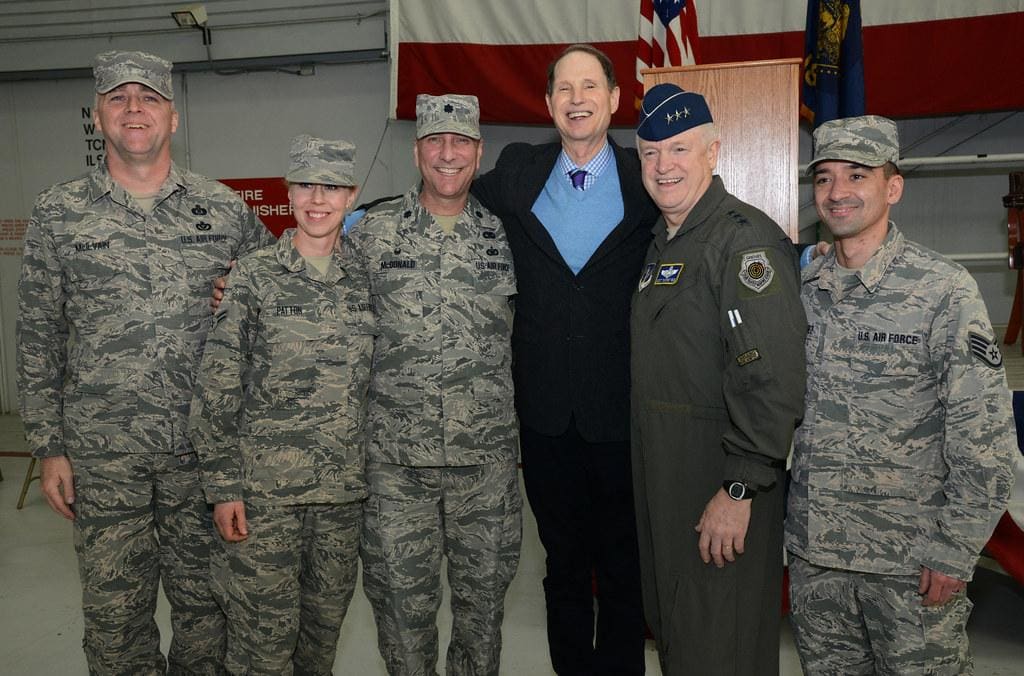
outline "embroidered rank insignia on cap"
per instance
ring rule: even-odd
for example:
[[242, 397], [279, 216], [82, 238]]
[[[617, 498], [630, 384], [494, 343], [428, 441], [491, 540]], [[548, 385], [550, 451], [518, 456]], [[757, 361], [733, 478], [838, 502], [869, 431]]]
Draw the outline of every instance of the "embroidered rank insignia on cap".
[[1003, 362], [1001, 353], [994, 339], [990, 339], [980, 334], [970, 332], [968, 341], [971, 352], [985, 364], [992, 368], [998, 368], [1002, 366]]
[[638, 285], [638, 292], [643, 291], [652, 282], [656, 265], [655, 263], [647, 263], [644, 269]]
[[743, 254], [740, 264], [739, 277], [742, 284], [753, 291], [759, 293], [769, 286], [774, 277], [774, 271], [767, 256], [764, 250]]
[[658, 269], [656, 277], [654, 281], [654, 285], [675, 285], [678, 281], [685, 267], [685, 263], [667, 263], [661, 265]]
[[761, 356], [758, 350], [755, 348], [741, 354], [736, 357], [737, 364], [740, 366], [744, 366], [760, 359]]

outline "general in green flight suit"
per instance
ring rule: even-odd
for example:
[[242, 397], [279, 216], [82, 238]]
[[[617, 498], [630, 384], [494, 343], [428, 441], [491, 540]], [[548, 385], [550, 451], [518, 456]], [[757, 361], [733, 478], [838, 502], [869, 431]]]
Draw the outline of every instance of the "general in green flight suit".
[[720, 143], [703, 96], [665, 83], [650, 90], [644, 98], [638, 137], [644, 184], [662, 212], [639, 279], [632, 310], [632, 433], [634, 482], [646, 620], [656, 636], [664, 674], [777, 674], [781, 584], [784, 466], [793, 431], [802, 414], [805, 372], [802, 346], [806, 328], [794, 248], [782, 230], [762, 212], [730, 195], [714, 172]]

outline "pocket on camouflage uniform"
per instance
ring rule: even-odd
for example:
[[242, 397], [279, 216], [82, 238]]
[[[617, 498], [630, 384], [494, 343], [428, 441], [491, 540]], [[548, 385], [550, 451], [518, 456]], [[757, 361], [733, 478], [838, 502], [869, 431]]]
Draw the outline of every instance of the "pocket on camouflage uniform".
[[324, 389], [317, 386], [324, 376], [320, 369], [330, 362], [330, 382], [347, 382], [348, 370], [340, 345], [345, 339], [338, 336], [336, 324], [316, 316], [300, 315], [278, 317], [266, 317], [263, 322], [264, 338], [267, 342], [269, 364], [263, 387], [267, 393], [269, 406], [284, 418], [289, 418], [293, 415], [285, 412], [312, 405], [327, 404], [317, 393]]
[[862, 411], [874, 421], [879, 416], [893, 415], [899, 417], [923, 415], [919, 411], [923, 406], [926, 414], [934, 404], [934, 378], [927, 358], [926, 346], [917, 351], [904, 346], [900, 349], [886, 343], [858, 343], [849, 347], [849, 367], [856, 381], [855, 396], [850, 403], [852, 424], [857, 413]]
[[86, 368], [75, 372], [63, 398], [63, 424], [65, 441], [69, 451], [109, 447], [112, 439], [127, 433], [138, 409], [138, 373], [131, 369], [111, 368]]
[[510, 264], [502, 263], [496, 265], [505, 265], [509, 269], [496, 271], [486, 270], [479, 271], [475, 283], [475, 288], [478, 293], [503, 297], [507, 303], [509, 298], [515, 295], [517, 290], [515, 277]]
[[71, 290], [70, 295], [92, 291], [119, 291], [112, 286], [112, 279], [129, 271], [125, 242], [117, 238], [115, 233], [104, 234], [99, 232], [81, 236], [77, 236], [68, 244], [59, 248], [59, 256], [64, 265], [63, 271], [65, 280]]
[[950, 601], [941, 606], [920, 606], [921, 623], [924, 634], [924, 657], [927, 673], [939, 676], [955, 676], [970, 672], [969, 665], [971, 660], [969, 652], [969, 644], [966, 631], [966, 625], [974, 603], [967, 597], [965, 591], [954, 595]]
[[[179, 253], [185, 272], [189, 279], [203, 279], [209, 281], [228, 274], [230, 260], [234, 258], [232, 246], [224, 246], [223, 243], [231, 243], [231, 238], [209, 243], [188, 243], [179, 239]], [[200, 237], [214, 238], [221, 237], [217, 234], [201, 234]]]
[[209, 306], [211, 292], [214, 279], [228, 275], [232, 249], [222, 245], [230, 239], [214, 244], [185, 244], [182, 239], [192, 241], [197, 237], [219, 237], [219, 235], [201, 234], [179, 238], [179, 254], [181, 264], [178, 269], [188, 290], [188, 303], [187, 314], [194, 322], [187, 328], [191, 332], [205, 335], [213, 326], [214, 318]]
[[[392, 325], [400, 331], [409, 329], [406, 324], [406, 320], [423, 318], [424, 294], [428, 293], [427, 274], [419, 269], [404, 269], [394, 268], [375, 273], [371, 277], [371, 294], [378, 299], [379, 304], [389, 306], [389, 310], [378, 312], [382, 325]], [[441, 298], [434, 292], [426, 299], [436, 304]]]
[[515, 433], [516, 416], [513, 401], [513, 386], [509, 373], [499, 373], [479, 374], [471, 382], [472, 398], [471, 407], [472, 415], [468, 424], [478, 430], [482, 439], [494, 437], [507, 438]]

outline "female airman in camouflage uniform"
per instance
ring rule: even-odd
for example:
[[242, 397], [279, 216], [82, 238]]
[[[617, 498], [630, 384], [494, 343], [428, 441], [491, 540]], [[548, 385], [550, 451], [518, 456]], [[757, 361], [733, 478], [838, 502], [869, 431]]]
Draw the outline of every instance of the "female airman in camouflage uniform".
[[215, 504], [214, 519], [223, 541], [223, 554], [214, 557], [213, 584], [228, 617], [227, 669], [235, 674], [331, 674], [340, 627], [355, 585], [363, 500], [366, 496], [362, 435], [375, 327], [366, 274], [339, 243], [342, 220], [356, 196], [353, 173], [355, 147], [344, 141], [328, 141], [303, 135], [293, 138], [288, 175], [289, 196], [298, 227], [283, 234], [278, 244], [241, 259], [231, 275], [205, 354], [191, 420], [192, 437], [199, 452], [207, 501]]

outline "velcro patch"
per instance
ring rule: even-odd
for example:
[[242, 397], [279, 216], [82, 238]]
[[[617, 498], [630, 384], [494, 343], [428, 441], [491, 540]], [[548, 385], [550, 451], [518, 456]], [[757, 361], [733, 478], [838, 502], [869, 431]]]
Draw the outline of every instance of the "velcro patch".
[[685, 267], [685, 263], [666, 263], [661, 265], [658, 269], [654, 284], [655, 286], [660, 285], [673, 285], [677, 283]]
[[638, 292], [644, 290], [649, 285], [650, 285], [653, 279], [654, 271], [656, 264], [654, 263], [648, 263], [644, 269], [638, 285]]
[[774, 276], [774, 270], [768, 258], [766, 251], [761, 250], [743, 254], [740, 262], [739, 279], [742, 284], [753, 291], [759, 293], [769, 286]]
[[995, 340], [973, 332], [969, 332], [969, 347], [972, 353], [988, 366], [992, 368], [998, 368], [1002, 366], [1003, 360], [1001, 353]]
[[737, 364], [740, 366], [745, 366], [761, 358], [759, 351], [755, 348], [741, 354], [736, 357]]

